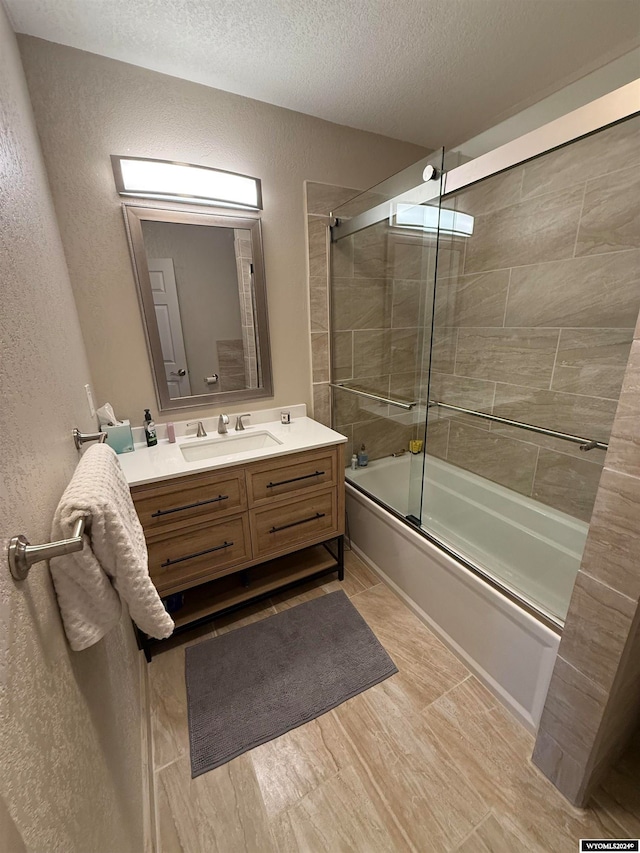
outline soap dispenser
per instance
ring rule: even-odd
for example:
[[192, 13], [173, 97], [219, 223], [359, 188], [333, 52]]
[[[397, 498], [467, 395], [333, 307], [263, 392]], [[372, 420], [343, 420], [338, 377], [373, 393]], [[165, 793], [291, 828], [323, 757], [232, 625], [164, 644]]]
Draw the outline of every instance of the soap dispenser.
[[153, 420], [149, 409], [145, 409], [144, 425], [146, 442], [149, 447], [156, 446], [158, 441], [155, 424]]
[[368, 463], [369, 457], [366, 451], [364, 443], [362, 444], [360, 450], [357, 455], [358, 467], [367, 467]]

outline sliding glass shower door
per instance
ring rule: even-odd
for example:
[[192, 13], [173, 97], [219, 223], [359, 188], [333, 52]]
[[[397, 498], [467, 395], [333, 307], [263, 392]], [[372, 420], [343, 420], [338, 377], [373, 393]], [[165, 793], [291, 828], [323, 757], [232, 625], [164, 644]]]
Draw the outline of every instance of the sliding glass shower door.
[[[420, 181], [424, 161], [408, 172], [415, 181], [413, 191], [393, 178], [335, 212], [341, 223], [333, 229], [331, 288], [332, 422], [349, 439], [347, 463], [353, 454], [368, 465], [347, 470], [347, 481], [415, 526], [479, 575], [551, 624], [562, 625], [580, 562], [640, 306], [640, 242], [637, 225], [640, 209], [640, 116], [634, 115], [544, 153], [545, 128], [475, 160], [459, 151], [447, 154], [443, 181]], [[430, 163], [442, 167], [441, 156]]]
[[[404, 195], [404, 200], [388, 203], [383, 188], [375, 188], [333, 212], [342, 225], [334, 231], [331, 256], [331, 285], [330, 292], [333, 426], [349, 438], [348, 459], [356, 455], [355, 470], [348, 466], [347, 479], [404, 518], [410, 517], [420, 525], [429, 371], [443, 162], [441, 152], [425, 164], [427, 180]], [[362, 210], [374, 207], [374, 215], [360, 216]]]

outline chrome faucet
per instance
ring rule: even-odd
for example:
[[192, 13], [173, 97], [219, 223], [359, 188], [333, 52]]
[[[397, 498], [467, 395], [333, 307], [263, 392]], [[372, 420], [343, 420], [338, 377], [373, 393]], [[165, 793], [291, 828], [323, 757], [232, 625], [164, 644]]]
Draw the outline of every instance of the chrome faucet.
[[245, 427], [242, 419], [245, 418], [250, 417], [250, 414], [237, 415], [235, 427], [235, 431], [244, 431]]
[[218, 426], [217, 430], [219, 434], [227, 434], [227, 426], [229, 423], [229, 419], [228, 415], [224, 414], [220, 414], [218, 421]]
[[197, 430], [196, 437], [204, 437], [208, 436], [203, 426], [202, 420], [197, 422], [190, 422], [186, 424], [187, 428], [193, 426], [197, 426]]

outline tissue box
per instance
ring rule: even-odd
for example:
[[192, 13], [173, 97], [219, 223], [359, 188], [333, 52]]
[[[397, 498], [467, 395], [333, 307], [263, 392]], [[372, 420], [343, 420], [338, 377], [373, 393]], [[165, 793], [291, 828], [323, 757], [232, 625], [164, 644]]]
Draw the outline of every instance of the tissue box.
[[134, 451], [134, 445], [131, 427], [129, 421], [125, 420], [122, 424], [114, 426], [103, 425], [100, 430], [107, 433], [106, 443], [111, 447], [119, 454]]

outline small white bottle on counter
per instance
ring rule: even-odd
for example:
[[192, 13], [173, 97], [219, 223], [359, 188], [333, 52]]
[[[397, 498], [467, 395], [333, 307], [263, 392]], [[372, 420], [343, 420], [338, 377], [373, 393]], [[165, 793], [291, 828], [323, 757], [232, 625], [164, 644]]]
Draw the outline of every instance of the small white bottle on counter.
[[358, 458], [356, 454], [354, 453], [351, 458], [351, 470], [357, 470], [358, 466]]

